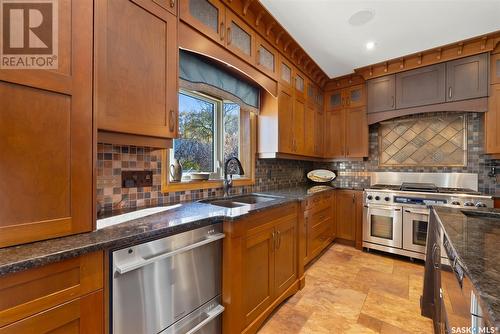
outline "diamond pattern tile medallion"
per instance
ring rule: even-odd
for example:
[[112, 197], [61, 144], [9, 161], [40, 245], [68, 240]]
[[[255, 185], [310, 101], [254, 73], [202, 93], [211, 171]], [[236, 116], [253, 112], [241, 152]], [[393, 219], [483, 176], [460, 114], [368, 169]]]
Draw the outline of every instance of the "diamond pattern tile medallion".
[[466, 166], [467, 158], [467, 135], [466, 118], [464, 114], [453, 114], [440, 117], [398, 120], [380, 123], [379, 132], [379, 150], [380, 166]]

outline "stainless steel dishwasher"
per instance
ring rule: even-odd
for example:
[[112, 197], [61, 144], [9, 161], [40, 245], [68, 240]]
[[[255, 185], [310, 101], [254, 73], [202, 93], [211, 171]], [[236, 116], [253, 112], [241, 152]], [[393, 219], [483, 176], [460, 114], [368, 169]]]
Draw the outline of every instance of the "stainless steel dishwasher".
[[114, 334], [161, 334], [186, 333], [213, 334], [221, 332], [221, 314], [224, 309], [221, 302], [222, 241], [224, 237], [221, 224], [215, 224], [112, 252], [111, 327]]

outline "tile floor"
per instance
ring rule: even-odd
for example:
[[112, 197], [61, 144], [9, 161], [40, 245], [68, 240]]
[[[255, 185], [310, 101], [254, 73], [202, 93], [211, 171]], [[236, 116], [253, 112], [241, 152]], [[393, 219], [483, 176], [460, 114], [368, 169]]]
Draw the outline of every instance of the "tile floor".
[[366, 253], [347, 246], [334, 244], [314, 263], [306, 271], [306, 287], [290, 298], [281, 305], [259, 331], [259, 334], [288, 334], [305, 333], [310, 334], [337, 333], [381, 333], [385, 334], [432, 333], [432, 321], [420, 315], [419, 299], [422, 292], [424, 266], [377, 253]]

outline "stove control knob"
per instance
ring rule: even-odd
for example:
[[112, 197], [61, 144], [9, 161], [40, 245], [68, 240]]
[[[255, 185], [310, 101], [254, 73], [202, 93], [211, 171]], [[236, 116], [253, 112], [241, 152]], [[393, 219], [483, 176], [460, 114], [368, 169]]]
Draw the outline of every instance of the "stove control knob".
[[475, 206], [479, 208], [483, 207], [487, 207], [485, 206], [487, 205], [481, 202], [477, 202]]
[[465, 206], [469, 207], [474, 206], [474, 203], [470, 201], [468, 201], [464, 203], [464, 207]]
[[380, 200], [380, 197], [379, 196], [375, 196], [375, 200], [378, 200], [376, 201]]
[[460, 202], [458, 201], [452, 201], [451, 204], [454, 205], [460, 205]]
[[372, 200], [373, 198], [373, 196], [372, 195], [368, 195], [367, 198], [368, 200]]
[[388, 196], [383, 199], [386, 201], [390, 201], [390, 196], [389, 198]]

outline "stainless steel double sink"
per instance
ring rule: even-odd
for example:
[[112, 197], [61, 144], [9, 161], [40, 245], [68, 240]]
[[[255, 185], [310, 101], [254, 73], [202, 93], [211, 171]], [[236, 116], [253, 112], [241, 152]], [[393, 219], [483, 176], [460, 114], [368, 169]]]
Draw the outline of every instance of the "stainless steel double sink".
[[250, 194], [237, 196], [221, 199], [214, 199], [204, 200], [200, 201], [200, 202], [222, 207], [229, 208], [234, 208], [246, 206], [249, 206], [266, 202], [274, 201], [282, 199], [283, 197], [267, 195], [257, 194]]

